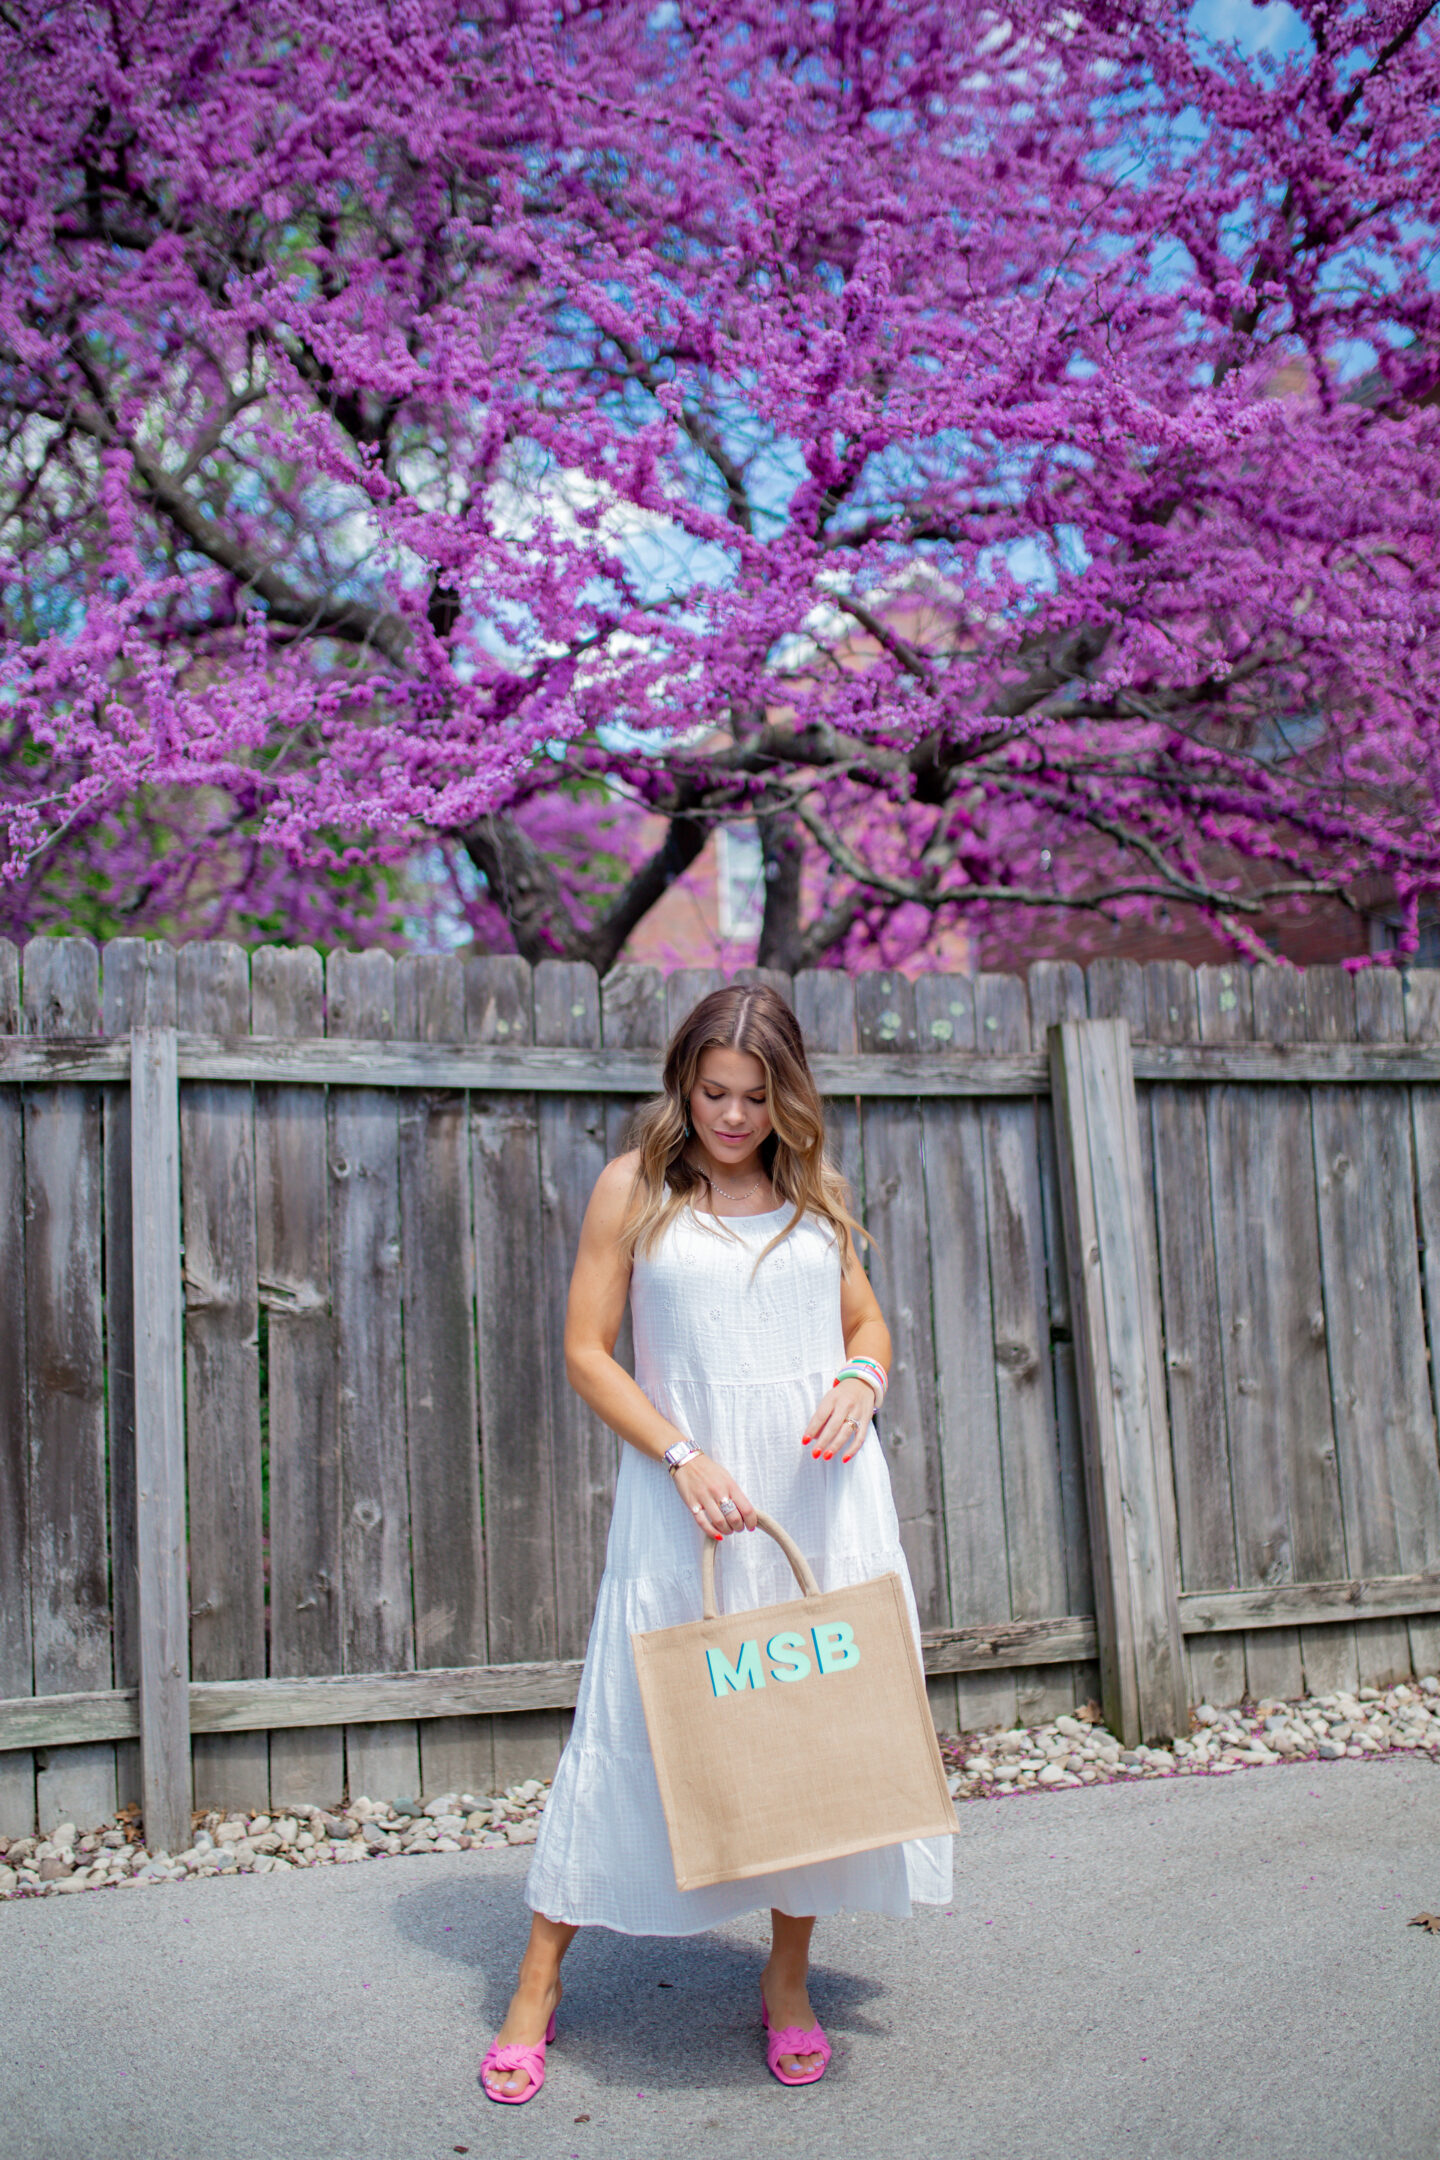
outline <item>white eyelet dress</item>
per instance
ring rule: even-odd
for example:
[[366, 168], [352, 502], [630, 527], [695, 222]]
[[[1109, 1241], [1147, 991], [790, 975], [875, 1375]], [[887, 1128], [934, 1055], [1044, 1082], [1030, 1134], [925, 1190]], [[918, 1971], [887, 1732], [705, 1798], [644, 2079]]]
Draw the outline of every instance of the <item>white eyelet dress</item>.
[[[789, 1208], [714, 1224], [687, 1212], [677, 1218], [652, 1256], [636, 1258], [630, 1291], [637, 1381], [658, 1410], [729, 1471], [754, 1504], [786, 1526], [804, 1551], [823, 1589], [839, 1588], [891, 1570], [901, 1575], [919, 1636], [886, 1463], [872, 1430], [852, 1463], [817, 1462], [800, 1447], [804, 1428], [844, 1359], [838, 1251], [829, 1228], [807, 1218], [755, 1268], [756, 1257], [789, 1219]], [[912, 1900], [943, 1903], [951, 1895], [951, 1840], [944, 1838], [901, 1844], [738, 1882], [682, 1892], [676, 1886], [631, 1651], [630, 1634], [699, 1619], [702, 1535], [664, 1466], [625, 1446], [573, 1729], [543, 1815], [526, 1890], [530, 1907], [553, 1920], [646, 1935], [696, 1934], [749, 1911], [773, 1907], [796, 1917], [860, 1910], [907, 1918]], [[717, 1566], [722, 1609], [733, 1611], [794, 1597], [794, 1580], [778, 1547], [760, 1532], [724, 1539]], [[793, 1805], [803, 1818], [807, 1794], [797, 1789]]]

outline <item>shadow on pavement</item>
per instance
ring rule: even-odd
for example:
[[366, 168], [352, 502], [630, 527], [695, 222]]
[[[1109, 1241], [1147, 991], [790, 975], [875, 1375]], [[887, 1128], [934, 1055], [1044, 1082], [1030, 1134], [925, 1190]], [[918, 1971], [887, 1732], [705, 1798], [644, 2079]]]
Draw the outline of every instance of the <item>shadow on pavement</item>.
[[[762, 2049], [758, 1985], [765, 1949], [722, 1932], [681, 1938], [629, 1937], [598, 1928], [583, 1931], [568, 1954], [556, 2049], [599, 2086], [693, 2091], [698, 2069], [708, 2087], [754, 2086], [755, 2057]], [[477, 2033], [488, 2038], [503, 2015], [529, 1928], [529, 1912], [514, 1881], [458, 1886], [453, 1880], [416, 1886], [395, 1900], [392, 1917], [400, 1933], [419, 1948], [452, 1961], [473, 2005]], [[882, 1982], [820, 1961], [812, 1968], [811, 1997], [840, 2058], [854, 2037], [886, 2038], [891, 2027], [880, 2008], [889, 1991]]]

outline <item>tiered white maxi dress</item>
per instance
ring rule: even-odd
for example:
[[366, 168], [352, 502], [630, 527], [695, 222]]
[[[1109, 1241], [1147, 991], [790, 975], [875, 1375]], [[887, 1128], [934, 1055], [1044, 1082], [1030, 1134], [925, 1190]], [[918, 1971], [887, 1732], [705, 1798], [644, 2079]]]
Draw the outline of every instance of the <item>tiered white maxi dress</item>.
[[[636, 1256], [631, 1289], [636, 1378], [655, 1408], [728, 1470], [756, 1506], [782, 1523], [802, 1547], [823, 1589], [838, 1588], [892, 1570], [900, 1574], [918, 1628], [885, 1459], [873, 1431], [851, 1463], [817, 1462], [800, 1446], [805, 1427], [844, 1359], [838, 1250], [829, 1228], [807, 1217], [756, 1268], [757, 1257], [790, 1217], [782, 1210], [723, 1222], [683, 1212], [651, 1257]], [[575, 1719], [542, 1820], [526, 1889], [530, 1906], [553, 1920], [649, 1936], [698, 1933], [751, 1910], [773, 1907], [797, 1917], [857, 1909], [906, 1918], [912, 1900], [943, 1903], [951, 1895], [951, 1841], [945, 1838], [907, 1843], [737, 1882], [682, 1892], [676, 1886], [631, 1650], [630, 1634], [699, 1619], [702, 1536], [664, 1466], [625, 1446]], [[723, 1609], [733, 1611], [795, 1596], [794, 1578], [774, 1541], [758, 1533], [727, 1536], [718, 1560]]]

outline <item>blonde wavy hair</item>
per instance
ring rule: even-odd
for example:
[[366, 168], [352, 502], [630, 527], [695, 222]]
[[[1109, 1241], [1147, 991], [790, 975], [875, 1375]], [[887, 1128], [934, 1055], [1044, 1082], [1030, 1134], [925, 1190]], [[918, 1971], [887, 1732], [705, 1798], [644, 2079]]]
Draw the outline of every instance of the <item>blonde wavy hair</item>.
[[716, 1047], [754, 1055], [764, 1068], [767, 1109], [772, 1127], [759, 1152], [778, 1199], [794, 1208], [790, 1219], [761, 1251], [757, 1265], [809, 1214], [828, 1225], [836, 1237], [843, 1266], [848, 1267], [857, 1236], [866, 1235], [852, 1215], [847, 1183], [827, 1157], [823, 1105], [808, 1063], [800, 1025], [786, 1002], [769, 986], [734, 984], [703, 997], [677, 1029], [667, 1049], [662, 1077], [663, 1093], [638, 1110], [628, 1136], [639, 1157], [622, 1246], [628, 1257], [652, 1251], [676, 1215], [696, 1204], [709, 1182], [684, 1159], [690, 1132], [688, 1107], [703, 1053]]

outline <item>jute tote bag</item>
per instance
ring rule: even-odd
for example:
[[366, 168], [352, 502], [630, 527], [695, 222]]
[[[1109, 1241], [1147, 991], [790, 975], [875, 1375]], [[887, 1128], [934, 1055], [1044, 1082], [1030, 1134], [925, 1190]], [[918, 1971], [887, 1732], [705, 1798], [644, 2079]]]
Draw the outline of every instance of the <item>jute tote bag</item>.
[[706, 1541], [702, 1563], [703, 1615], [700, 1621], [631, 1636], [633, 1651], [679, 1889], [737, 1880], [957, 1829], [899, 1577], [894, 1573], [822, 1594], [800, 1549], [778, 1523], [761, 1513], [758, 1526], [782, 1547], [804, 1595], [795, 1600], [733, 1615], [716, 1615], [714, 1543]]

